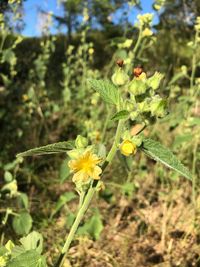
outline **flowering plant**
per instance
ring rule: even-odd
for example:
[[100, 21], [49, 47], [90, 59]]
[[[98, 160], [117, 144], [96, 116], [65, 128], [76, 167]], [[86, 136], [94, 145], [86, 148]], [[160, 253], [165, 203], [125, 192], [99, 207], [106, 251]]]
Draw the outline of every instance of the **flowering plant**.
[[[136, 151], [140, 150], [150, 157], [175, 170], [187, 178], [191, 180], [191, 174], [172, 153], [172, 152], [156, 141], [144, 137], [142, 133], [147, 126], [155, 122], [158, 118], [162, 118], [167, 114], [166, 109], [166, 100], [162, 99], [157, 93], [163, 75], [157, 72], [152, 76], [148, 78], [145, 72], [140, 68], [134, 68], [133, 72], [133, 76], [127, 74], [123, 67], [123, 60], [118, 60], [116, 70], [112, 77], [112, 81], [91, 79], [88, 82], [99, 94], [105, 103], [111, 105], [115, 108], [115, 112], [110, 119], [114, 122], [118, 121], [116, 132], [112, 146], [107, 155], [102, 155], [98, 145], [88, 145], [88, 139], [79, 135], [75, 141], [60, 142], [42, 147], [31, 149], [17, 155], [20, 157], [65, 152], [70, 158], [68, 164], [70, 169], [73, 174], [72, 180], [76, 186], [76, 190], [80, 197], [79, 208], [74, 222], [63, 247], [59, 258], [55, 266], [59, 267], [63, 266], [65, 258], [70, 247], [71, 243], [95, 193], [104, 187], [102, 181], [104, 170], [112, 161], [117, 151], [121, 151], [122, 155], [127, 157], [135, 155]], [[141, 123], [139, 131], [132, 135], [130, 129], [130, 122], [136, 124]]]

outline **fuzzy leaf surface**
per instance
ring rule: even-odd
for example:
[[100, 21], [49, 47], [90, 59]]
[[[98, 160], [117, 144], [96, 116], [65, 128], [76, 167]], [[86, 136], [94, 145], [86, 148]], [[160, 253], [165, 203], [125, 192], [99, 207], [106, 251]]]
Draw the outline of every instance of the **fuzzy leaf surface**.
[[92, 79], [89, 79], [89, 82], [92, 87], [93, 88], [97, 91], [105, 102], [109, 104], [116, 105], [119, 103], [120, 95], [118, 88], [115, 85], [108, 81]]
[[123, 119], [128, 119], [130, 113], [126, 110], [122, 110], [116, 113], [112, 116], [111, 120], [115, 121]]
[[38, 253], [38, 252], [34, 250], [30, 250], [21, 254], [15, 258], [14, 258], [8, 262], [7, 267], [46, 267], [46, 265], [45, 258]]
[[192, 175], [189, 171], [177, 158], [170, 150], [158, 142], [148, 138], [145, 138], [143, 141], [142, 149], [145, 154], [155, 160], [160, 162], [166, 166], [176, 171], [182, 175], [186, 178], [190, 180], [192, 180]]
[[39, 155], [52, 154], [57, 153], [66, 152], [66, 151], [74, 148], [73, 143], [74, 145], [73, 141], [63, 141], [65, 142], [60, 142], [43, 146], [31, 149], [21, 153], [17, 154], [17, 157], [21, 157], [30, 156]]

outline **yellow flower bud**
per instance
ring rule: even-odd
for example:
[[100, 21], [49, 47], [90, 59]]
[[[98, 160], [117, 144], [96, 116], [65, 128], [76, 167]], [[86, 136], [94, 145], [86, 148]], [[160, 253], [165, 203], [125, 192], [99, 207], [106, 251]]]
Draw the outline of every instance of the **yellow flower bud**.
[[94, 52], [94, 49], [93, 48], [89, 48], [88, 52], [91, 56]]
[[126, 156], [130, 156], [131, 154], [135, 154], [136, 152], [136, 145], [129, 140], [124, 140], [120, 146], [120, 150], [122, 154]]
[[142, 36], [144, 37], [148, 37], [153, 35], [153, 33], [149, 28], [145, 28], [142, 32]]
[[84, 137], [80, 135], [78, 135], [75, 141], [75, 145], [77, 149], [85, 148], [88, 144], [88, 142], [87, 138]]

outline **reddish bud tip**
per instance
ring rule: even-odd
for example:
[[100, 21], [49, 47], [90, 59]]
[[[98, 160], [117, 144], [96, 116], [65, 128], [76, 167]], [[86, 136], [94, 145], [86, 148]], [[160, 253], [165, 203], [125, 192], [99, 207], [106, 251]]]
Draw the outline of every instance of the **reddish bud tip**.
[[133, 69], [133, 73], [135, 77], [139, 77], [143, 71], [142, 67], [137, 67]]
[[122, 67], [124, 63], [125, 62], [121, 59], [118, 59], [116, 62], [116, 64], [120, 67]]

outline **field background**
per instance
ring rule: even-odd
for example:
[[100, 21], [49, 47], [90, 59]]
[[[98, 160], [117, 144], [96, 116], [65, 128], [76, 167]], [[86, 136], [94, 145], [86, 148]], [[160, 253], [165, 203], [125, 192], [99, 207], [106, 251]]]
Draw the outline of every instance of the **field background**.
[[[183, 267], [200, 266], [200, 199], [199, 195], [200, 153], [199, 145], [200, 129], [200, 23], [197, 19], [200, 14], [200, 0], [137, 1], [109, 0], [99, 1], [95, 0], [43, 1], [10, 1], [0, 0], [0, 7], [0, 188], [0, 226], [1, 246], [11, 239], [17, 245], [21, 237], [27, 235], [32, 229], [40, 232], [44, 239], [44, 254], [47, 258], [48, 266], [52, 266], [63, 244], [63, 238], [68, 232], [73, 221], [78, 201], [67, 163], [66, 155], [62, 154], [28, 157], [21, 161], [15, 157], [17, 153], [36, 147], [57, 142], [75, 139], [78, 134], [85, 136], [94, 144], [104, 143], [107, 149], [111, 146], [116, 126], [110, 119], [113, 114], [87, 82], [88, 78], [97, 78], [110, 79], [115, 70], [116, 60], [120, 58], [133, 67], [142, 66], [148, 77], [156, 71], [165, 75], [158, 93], [168, 101], [168, 115], [148, 127], [143, 133], [171, 149], [176, 156], [189, 168], [193, 176], [193, 181], [189, 181], [180, 175], [138, 152], [131, 160], [131, 172], [119, 153], [107, 169], [103, 179], [106, 188], [96, 195], [70, 250], [68, 260], [65, 267], [108, 267], [179, 266]], [[152, 33], [144, 37], [137, 50], [134, 49], [138, 39], [137, 14], [154, 13], [154, 19], [149, 28]], [[16, 219], [25, 214], [25, 224], [16, 225]], [[137, 130], [138, 125], [130, 122], [130, 126], [133, 132]]]

